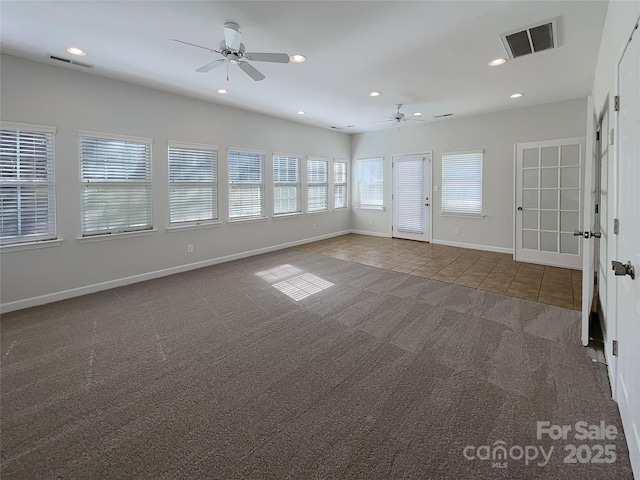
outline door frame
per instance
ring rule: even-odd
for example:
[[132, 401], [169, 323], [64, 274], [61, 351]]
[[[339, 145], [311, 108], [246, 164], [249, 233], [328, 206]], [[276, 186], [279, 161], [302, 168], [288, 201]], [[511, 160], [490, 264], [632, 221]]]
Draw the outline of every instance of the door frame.
[[[593, 194], [595, 187], [595, 176], [600, 174], [594, 170], [598, 164], [593, 154], [600, 155], [596, 146], [597, 139], [596, 130], [599, 126], [594, 117], [594, 106], [593, 97], [589, 96], [587, 102], [587, 122], [585, 148], [583, 187], [583, 195], [582, 230], [590, 232], [592, 227], [596, 228], [592, 219], [595, 210]], [[582, 304], [581, 313], [582, 317], [581, 340], [583, 346], [587, 346], [589, 342], [589, 328], [592, 302], [595, 289], [594, 280], [595, 253], [594, 242], [591, 238], [581, 240], [582, 252]]]
[[420, 155], [429, 157], [425, 163], [425, 173], [428, 172], [429, 180], [424, 186], [426, 195], [429, 199], [429, 210], [427, 226], [428, 230], [427, 238], [425, 241], [432, 243], [433, 239], [433, 160], [434, 162], [433, 150], [422, 150], [424, 151], [412, 152], [406, 152], [394, 154], [391, 155], [392, 164], [391, 173], [391, 186], [392, 198], [389, 230], [391, 233], [391, 238], [395, 238], [393, 229], [395, 212], [395, 204], [393, 196], [395, 187], [395, 173], [394, 166], [396, 159], [406, 156], [416, 156]]

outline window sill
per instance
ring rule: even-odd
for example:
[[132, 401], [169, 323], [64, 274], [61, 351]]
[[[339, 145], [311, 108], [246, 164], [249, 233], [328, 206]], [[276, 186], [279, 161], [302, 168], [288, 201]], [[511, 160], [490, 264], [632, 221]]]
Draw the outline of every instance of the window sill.
[[340, 207], [338, 208], [334, 208], [333, 211], [336, 212], [347, 212], [349, 211], [349, 207]]
[[140, 231], [117, 233], [105, 234], [101, 234], [90, 236], [82, 237], [78, 237], [77, 240], [80, 243], [90, 243], [111, 240], [144, 236], [156, 235], [158, 229], [149, 229]]
[[377, 211], [385, 211], [385, 207], [383, 206], [359, 206], [356, 208], [360, 210]]
[[330, 213], [331, 210], [329, 209], [322, 209], [324, 210], [307, 211], [307, 215], [313, 215]]
[[472, 214], [458, 213], [454, 213], [440, 212], [441, 217], [442, 216], [448, 216], [455, 217], [472, 218], [481, 219], [487, 216], [484, 213], [480, 214]]
[[251, 217], [244, 219], [228, 220], [227, 223], [229, 225], [248, 224], [247, 223], [263, 222], [269, 219], [266, 217]]
[[296, 212], [298, 213], [282, 214], [274, 214], [271, 218], [276, 220], [278, 219], [293, 218], [299, 218], [303, 216], [304, 215], [300, 212]]
[[39, 249], [53, 247], [58, 247], [63, 243], [63, 239], [59, 238], [59, 239], [20, 243], [4, 245], [0, 246], [0, 253], [8, 253], [20, 251]]
[[196, 224], [192, 225], [176, 226], [171, 226], [166, 228], [167, 233], [174, 233], [182, 231], [196, 230], [217, 227], [222, 224], [219, 222], [210, 222], [208, 223]]

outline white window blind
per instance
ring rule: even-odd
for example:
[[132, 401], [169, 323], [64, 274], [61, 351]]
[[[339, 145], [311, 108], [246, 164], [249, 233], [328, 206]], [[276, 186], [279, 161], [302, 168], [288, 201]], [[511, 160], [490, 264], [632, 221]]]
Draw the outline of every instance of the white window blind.
[[80, 150], [82, 193], [82, 224], [83, 236], [128, 232], [152, 229], [153, 225], [152, 204], [151, 153], [151, 141], [122, 137], [99, 136], [95, 134], [87, 135], [80, 133]]
[[328, 210], [328, 161], [308, 159], [308, 198], [307, 211], [314, 212]]
[[424, 202], [423, 182], [424, 174], [424, 162], [422, 158], [414, 158], [416, 159], [399, 160], [395, 162], [395, 179], [396, 187], [394, 195], [396, 227], [398, 231], [412, 233], [417, 233], [422, 234], [424, 231]]
[[184, 226], [195, 225], [213, 222], [218, 220], [217, 154], [217, 148], [192, 147], [178, 144], [170, 144], [168, 152], [169, 164], [169, 187], [170, 226]]
[[338, 209], [341, 208], [346, 208], [348, 205], [348, 199], [347, 166], [347, 162], [335, 160], [334, 163], [334, 208]]
[[383, 205], [383, 181], [384, 177], [383, 168], [384, 170], [383, 158], [375, 159], [358, 160], [357, 164], [358, 172], [358, 203], [359, 207], [363, 208], [382, 209]]
[[264, 192], [263, 173], [264, 155], [258, 152], [235, 150], [229, 150], [229, 220], [239, 220], [264, 217]]
[[54, 129], [44, 127], [26, 126], [18, 128], [6, 128], [4, 123], [0, 132], [0, 235], [1, 245], [55, 239], [56, 235], [54, 164]]
[[442, 200], [442, 213], [477, 215], [482, 215], [482, 176], [483, 150], [455, 153], [446, 153], [442, 155], [442, 186], [441, 190]]
[[273, 160], [274, 188], [274, 215], [289, 214], [301, 212], [300, 203], [300, 177], [299, 173], [300, 159], [294, 156], [274, 155]]

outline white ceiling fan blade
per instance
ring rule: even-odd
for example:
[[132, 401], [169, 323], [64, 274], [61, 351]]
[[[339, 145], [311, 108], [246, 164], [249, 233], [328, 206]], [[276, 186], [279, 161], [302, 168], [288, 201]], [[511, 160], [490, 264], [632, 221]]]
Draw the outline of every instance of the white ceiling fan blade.
[[240, 48], [242, 35], [237, 24], [230, 22], [224, 24], [224, 29], [225, 43], [228, 48], [234, 51], [238, 51]]
[[246, 53], [244, 58], [254, 61], [272, 62], [279, 63], [289, 63], [290, 58], [288, 54], [282, 53]]
[[249, 63], [242, 61], [244, 62], [238, 62], [238, 66], [255, 81], [259, 81], [264, 80], [265, 76], [251, 65]]
[[212, 49], [208, 47], [202, 46], [179, 40], [175, 39], [172, 39], [173, 41], [195, 47], [200, 48], [207, 50], [211, 52], [220, 53], [218, 50]]
[[223, 58], [224, 59], [219, 59], [209, 63], [197, 69], [196, 72], [202, 73], [207, 72], [225, 63], [226, 60]]

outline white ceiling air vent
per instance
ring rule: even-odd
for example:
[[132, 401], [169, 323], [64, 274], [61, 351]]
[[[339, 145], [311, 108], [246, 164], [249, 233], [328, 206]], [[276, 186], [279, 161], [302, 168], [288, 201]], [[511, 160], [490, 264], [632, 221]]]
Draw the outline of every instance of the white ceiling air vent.
[[502, 34], [501, 39], [510, 59], [518, 58], [529, 54], [551, 49], [558, 47], [558, 18], [553, 19], [538, 23], [525, 28], [516, 30]]
[[82, 67], [92, 69], [90, 68], [94, 68], [94, 65], [83, 62], [81, 62], [74, 60], [64, 58], [53, 55], [49, 55], [50, 59], [53, 60], [68, 64]]

